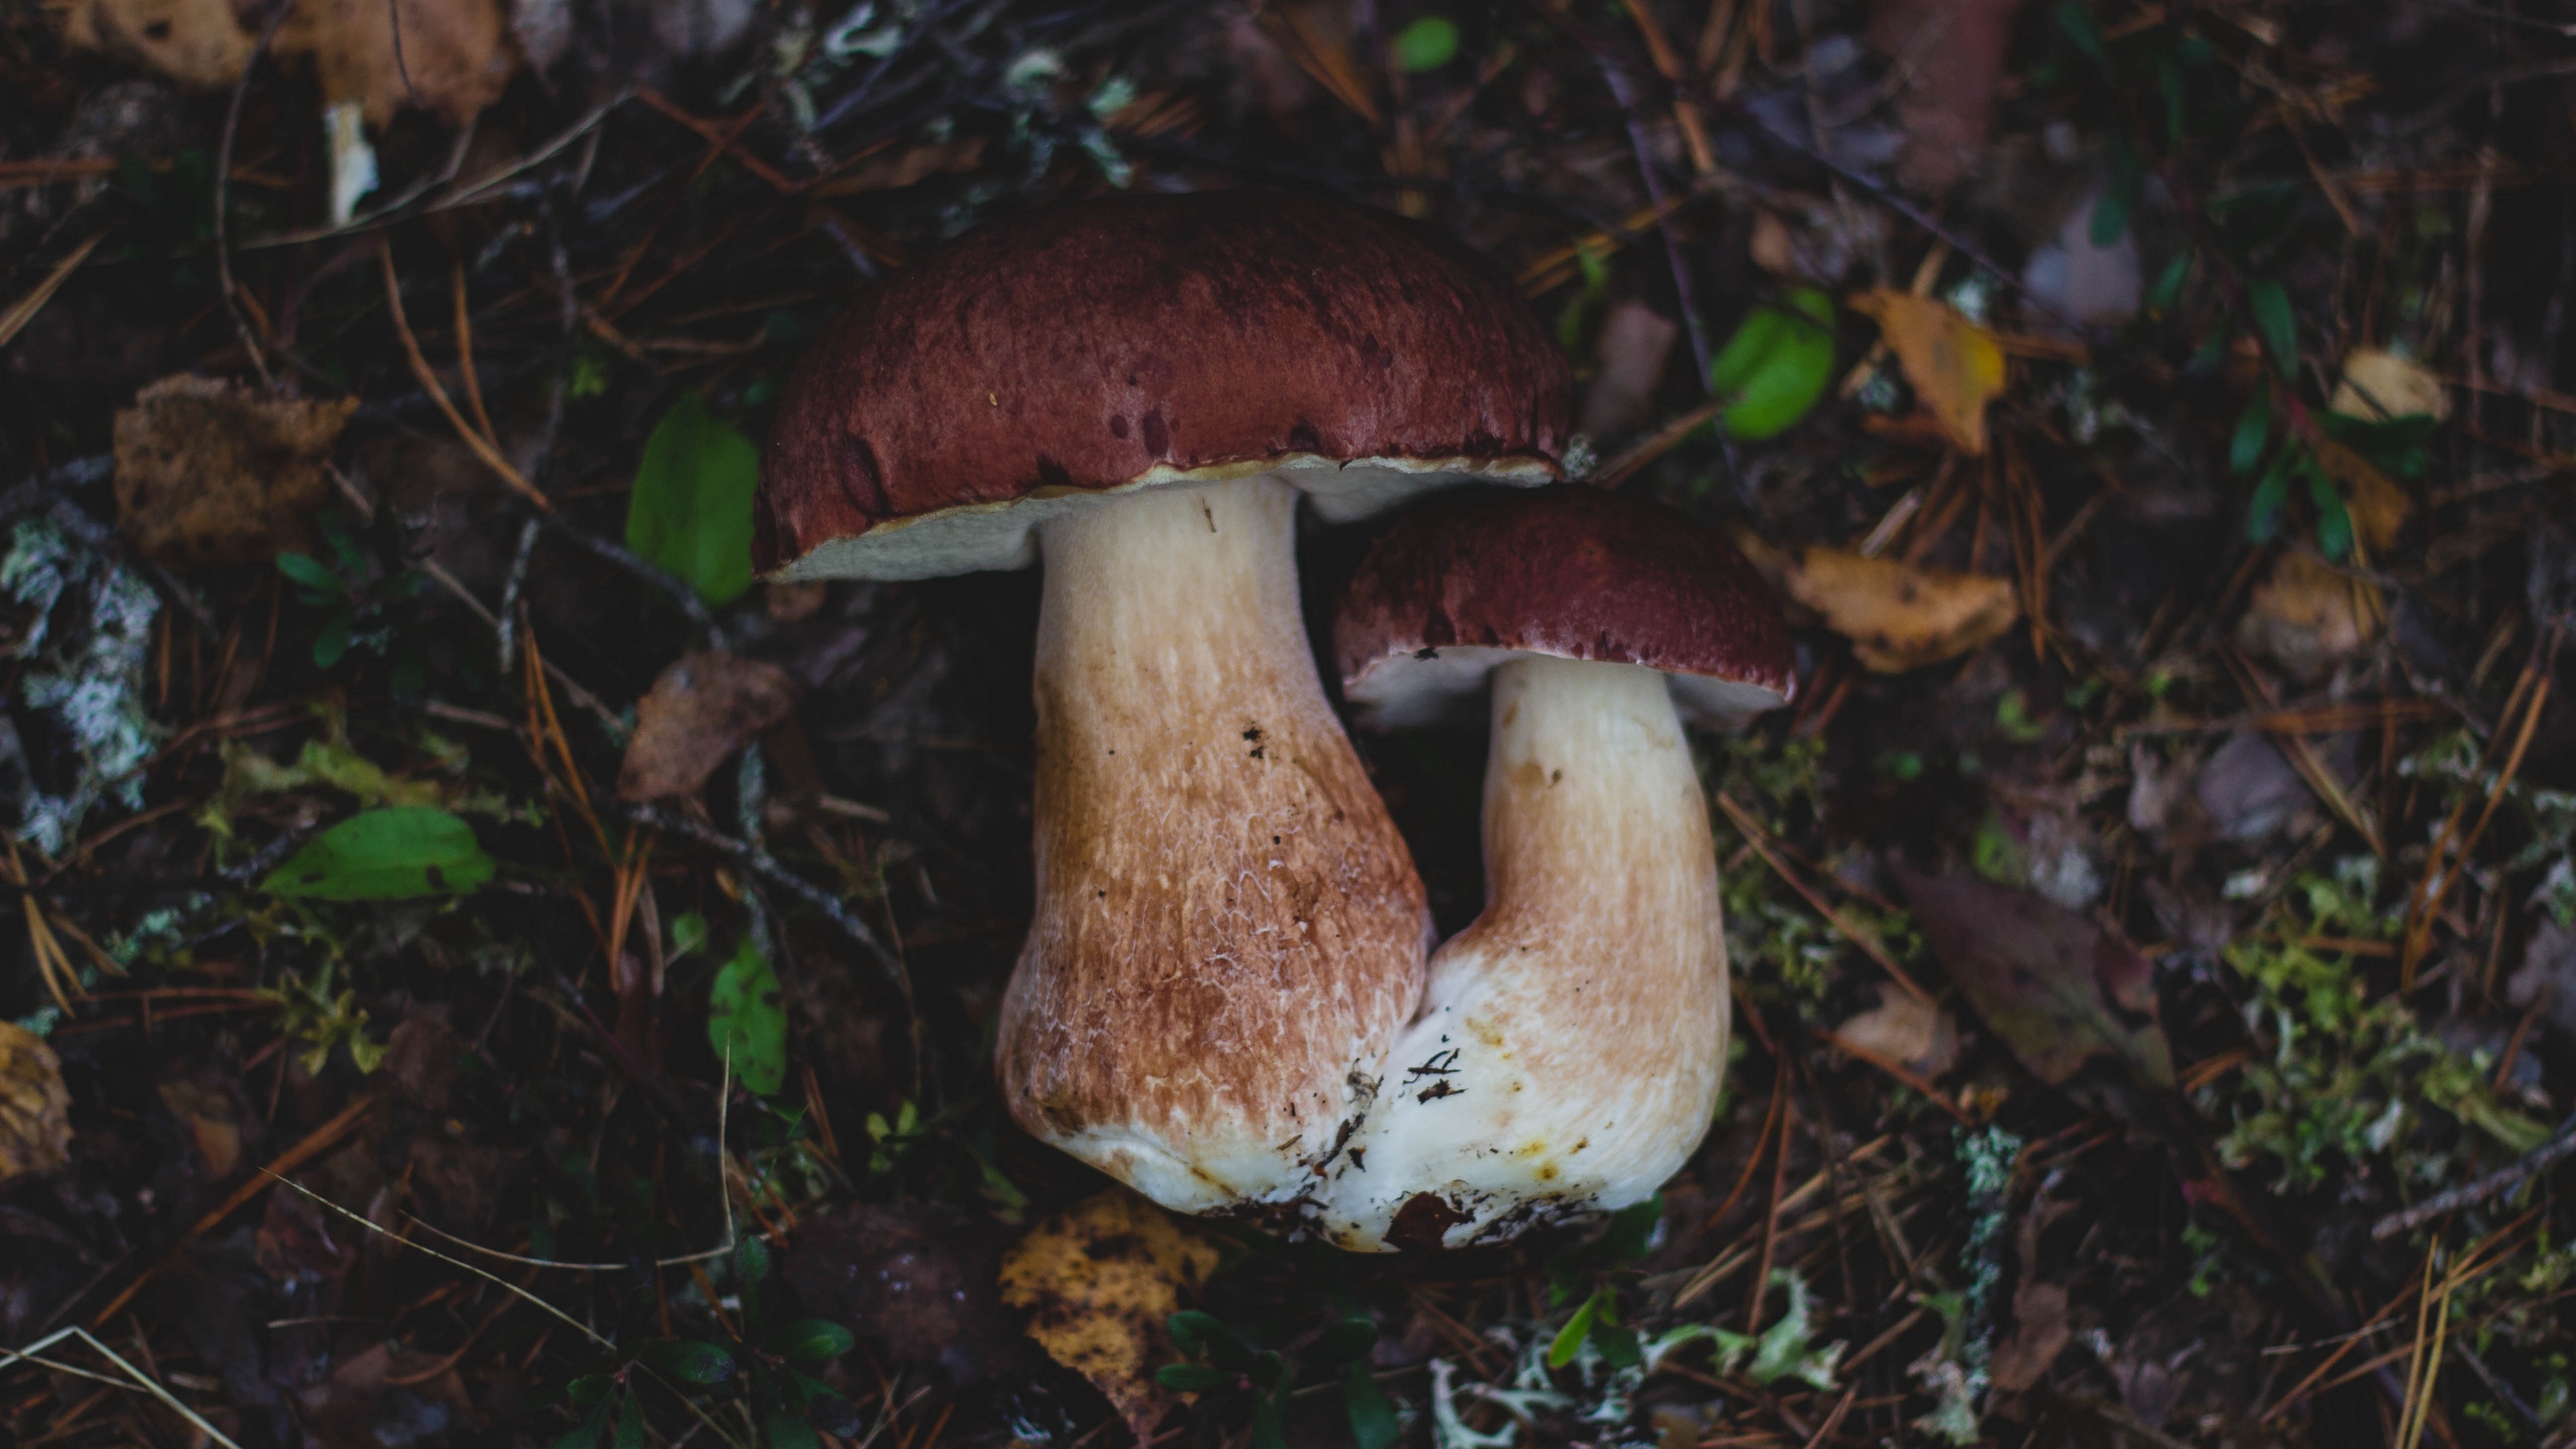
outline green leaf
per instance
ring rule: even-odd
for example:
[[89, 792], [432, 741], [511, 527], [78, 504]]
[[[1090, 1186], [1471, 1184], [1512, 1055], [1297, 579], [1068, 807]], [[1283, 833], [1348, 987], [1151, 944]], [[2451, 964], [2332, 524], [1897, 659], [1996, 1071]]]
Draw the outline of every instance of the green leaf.
[[2228, 457], [2230, 470], [2240, 475], [2251, 473], [2260, 461], [2271, 431], [2271, 411], [2269, 389], [2257, 390], [2240, 417], [2231, 440]]
[[1191, 1356], [1203, 1356], [1218, 1367], [1235, 1372], [1246, 1372], [1254, 1367], [1257, 1361], [1254, 1347], [1232, 1328], [1213, 1316], [1200, 1311], [1185, 1310], [1172, 1314], [1168, 1322], [1177, 1343]]
[[1460, 33], [1456, 24], [1445, 16], [1429, 14], [1409, 24], [1394, 37], [1392, 44], [1393, 57], [1398, 68], [1408, 73], [1421, 73], [1443, 68], [1455, 58], [1460, 44]]
[[259, 889], [280, 896], [342, 901], [395, 900], [472, 891], [488, 881], [496, 870], [493, 860], [482, 851], [468, 823], [445, 811], [420, 805], [368, 810], [343, 821], [307, 843], [262, 881]]
[[1606, 1363], [1615, 1370], [1637, 1366], [1643, 1362], [1643, 1352], [1635, 1332], [1628, 1326], [1605, 1322], [1595, 1324], [1592, 1339]]
[[1602, 1252], [1617, 1261], [1635, 1261], [1651, 1252], [1655, 1235], [1663, 1220], [1664, 1200], [1659, 1193], [1614, 1213], [1601, 1241]]
[[1600, 1289], [1586, 1299], [1551, 1343], [1545, 1360], [1550, 1368], [1560, 1368], [1573, 1361], [1590, 1335], [1600, 1310], [1605, 1289]]
[[788, 1362], [800, 1364], [819, 1364], [849, 1353], [855, 1346], [855, 1336], [849, 1329], [837, 1323], [820, 1318], [799, 1320], [782, 1327], [768, 1340]]
[[331, 669], [344, 657], [352, 642], [355, 618], [347, 609], [342, 609], [329, 618], [317, 634], [312, 646], [311, 655], [316, 668]]
[[815, 1429], [804, 1420], [779, 1407], [764, 1410], [760, 1416], [763, 1435], [771, 1449], [821, 1449], [821, 1441]]
[[1722, 422], [1730, 436], [1751, 442], [1774, 437], [1792, 427], [1810, 411], [1826, 389], [1834, 366], [1833, 307], [1829, 296], [1817, 289], [1800, 289], [1789, 294], [1787, 307], [1759, 306], [1740, 325], [1710, 365], [1710, 385], [1717, 394], [1729, 400]]
[[1314, 1359], [1326, 1363], [1340, 1363], [1365, 1355], [1380, 1337], [1376, 1324], [1368, 1318], [1348, 1314], [1338, 1319], [1320, 1334], [1313, 1350]]
[[2090, 238], [2095, 247], [2112, 247], [2129, 228], [2131, 216], [2146, 174], [2143, 160], [2125, 137], [2114, 134], [2109, 147], [2109, 175], [2106, 188], [2091, 217]]
[[734, 1265], [735, 1284], [738, 1291], [747, 1294], [755, 1287], [765, 1282], [771, 1272], [771, 1256], [765, 1241], [756, 1236], [746, 1235], [737, 1241]]
[[1279, 1404], [1274, 1398], [1266, 1395], [1255, 1399], [1249, 1449], [1288, 1449]]
[[628, 548], [688, 583], [707, 603], [721, 605], [741, 595], [751, 584], [752, 505], [760, 468], [757, 449], [742, 433], [712, 415], [696, 393], [688, 393], [667, 413], [648, 438], [630, 497], [625, 533]]
[[2144, 303], [2145, 310], [2152, 314], [2160, 314], [2171, 311], [2178, 303], [2190, 275], [2192, 259], [2188, 251], [2176, 256], [2165, 266], [2147, 292]]
[[1285, 1357], [1275, 1350], [1262, 1350], [1254, 1359], [1246, 1374], [1255, 1388], [1268, 1395], [1284, 1396], [1290, 1386], [1293, 1376]]
[[719, 970], [710, 989], [707, 1029], [711, 1045], [720, 1058], [729, 1057], [734, 1076], [755, 1094], [766, 1096], [779, 1092], [785, 1078], [787, 1022], [782, 991], [772, 967], [748, 938]]
[[1357, 1449], [1393, 1449], [1400, 1439], [1401, 1426], [1391, 1403], [1373, 1375], [1366, 1359], [1351, 1362], [1344, 1375], [1343, 1400]]
[[2277, 281], [2263, 280], [2252, 283], [2248, 290], [2248, 300], [2259, 333], [2278, 370], [2286, 377], [2295, 377], [2299, 359], [2294, 312], [2283, 288]]
[[599, 1403], [614, 1388], [614, 1381], [609, 1375], [591, 1374], [576, 1378], [567, 1386], [566, 1397], [575, 1408], [589, 1408]]
[[2167, 137], [2165, 142], [2168, 155], [2180, 151], [2185, 137], [2185, 78], [2179, 58], [2173, 50], [2167, 48], [2156, 56], [2159, 89], [2165, 108]]
[[318, 560], [299, 552], [288, 551], [278, 554], [276, 561], [279, 572], [292, 581], [317, 593], [333, 597], [347, 597], [349, 590], [344, 578]]
[[630, 1393], [625, 1399], [620, 1411], [614, 1441], [614, 1449], [647, 1449], [640, 1397]]
[[2329, 560], [2339, 562], [2349, 556], [2354, 538], [2353, 524], [2346, 504], [2312, 456], [2304, 460], [2302, 471], [2305, 475], [2311, 501], [2318, 511], [2319, 547]]
[[2278, 452], [2260, 480], [2248, 505], [2247, 526], [2249, 540], [2257, 544], [2269, 542], [2278, 532], [2281, 516], [2287, 501], [2289, 462], [2296, 449], [2285, 447]]
[[720, 1383], [732, 1377], [736, 1370], [734, 1359], [723, 1347], [712, 1343], [680, 1340], [657, 1340], [645, 1343], [638, 1352], [638, 1358], [656, 1372], [681, 1382], [702, 1386]]
[[2085, 5], [2078, 0], [2062, 0], [2055, 10], [2055, 19], [2060, 29], [2081, 53], [2098, 65], [2108, 66], [2107, 49], [2102, 35]]
[[1179, 1392], [1208, 1392], [1235, 1382], [1235, 1377], [1207, 1365], [1192, 1363], [1178, 1363], [1161, 1366], [1156, 1373], [1157, 1382], [1166, 1388]]
[[[552, 1449], [598, 1449], [601, 1438], [607, 1431], [615, 1402], [603, 1389], [601, 1395], [591, 1406], [579, 1424], [554, 1442]], [[604, 1387], [609, 1381], [603, 1377], [594, 1376]]]

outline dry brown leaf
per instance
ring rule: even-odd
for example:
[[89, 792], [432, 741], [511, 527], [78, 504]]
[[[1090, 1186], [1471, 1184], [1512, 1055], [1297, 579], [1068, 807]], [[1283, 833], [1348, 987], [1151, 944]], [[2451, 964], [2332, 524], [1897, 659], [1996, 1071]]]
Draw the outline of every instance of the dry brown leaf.
[[2425, 415], [2441, 421], [2449, 412], [2447, 392], [2439, 377], [2419, 362], [2379, 349], [2357, 349], [2345, 359], [2343, 375], [2328, 404], [2331, 412], [2365, 420]]
[[1143, 1443], [1151, 1441], [1153, 1427], [1171, 1400], [1152, 1377], [1157, 1364], [1177, 1358], [1166, 1324], [1185, 1290], [1194, 1290], [1217, 1265], [1217, 1247], [1135, 1193], [1113, 1187], [1041, 1222], [1006, 1254], [1000, 1274], [1004, 1303], [1030, 1313], [1029, 1333], [1055, 1361], [1082, 1374], [1100, 1390]]
[[2025, 0], [1874, 0], [1868, 31], [1871, 42], [1891, 63], [1898, 89], [1896, 103], [1904, 141], [1896, 176], [1905, 186], [1933, 193], [1944, 192], [1984, 160], [2016, 18]]
[[1985, 409], [2003, 391], [2006, 379], [2004, 355], [1991, 334], [1945, 303], [1882, 287], [1853, 297], [1851, 306], [1875, 319], [1919, 400], [1955, 448], [1972, 456], [1984, 454], [1987, 444]]
[[309, 516], [331, 490], [322, 468], [357, 401], [316, 402], [181, 374], [146, 386], [114, 420], [115, 489], [121, 529], [143, 555], [162, 563], [211, 565], [265, 563], [282, 550], [309, 549]]
[[1832, 1039], [1855, 1056], [1895, 1064], [1926, 1080], [1938, 1078], [1955, 1064], [1960, 1048], [1955, 1022], [1946, 1008], [1895, 987], [1881, 986], [1881, 1005], [1853, 1016], [1834, 1029]]
[[[277, 57], [309, 59], [318, 74], [326, 103], [355, 102], [370, 124], [380, 126], [407, 104], [432, 110], [450, 125], [461, 125], [498, 97], [518, 63], [500, 0], [299, 0], [271, 44]], [[248, 64], [254, 45], [255, 6], [235, 7], [231, 0], [59, 0], [55, 8], [64, 39], [73, 45], [119, 55], [196, 89], [230, 86]], [[400, 25], [400, 55], [395, 48], [396, 24]]]
[[1580, 417], [1580, 429], [1596, 439], [1627, 432], [1645, 420], [1681, 329], [1642, 302], [1627, 298], [1613, 304], [1604, 318], [1598, 341], [1598, 367], [1586, 390]]
[[795, 680], [779, 667], [714, 650], [684, 656], [665, 669], [637, 706], [638, 723], [623, 760], [617, 786], [619, 798], [632, 802], [696, 793], [722, 762], [792, 712], [799, 693]]
[[2379, 635], [2379, 616], [2365, 592], [2370, 586], [2340, 574], [2307, 552], [2292, 551], [2282, 554], [2269, 575], [2255, 589], [2237, 631], [2239, 646], [2277, 661], [2302, 678], [2316, 678], [2337, 663], [2368, 651]]
[[2016, 1326], [2013, 1335], [1996, 1350], [1991, 1365], [1991, 1380], [1995, 1388], [2006, 1393], [2022, 1392], [2037, 1383], [2071, 1339], [2073, 1333], [2067, 1319], [2068, 1291], [2064, 1286], [2025, 1279], [2016, 1289], [2013, 1305]]
[[244, 1158], [241, 1102], [218, 1081], [198, 1078], [180, 1078], [160, 1083], [156, 1095], [192, 1142], [205, 1182], [218, 1183], [229, 1179]]
[[2013, 584], [1998, 577], [1928, 568], [1885, 558], [1869, 558], [1843, 549], [1811, 547], [1785, 575], [1782, 583], [1796, 601], [1820, 615], [1828, 628], [1852, 641], [1855, 657], [1872, 672], [1896, 673], [1961, 657], [2002, 634], [2020, 614]]
[[67, 1164], [72, 1133], [68, 1114], [69, 1094], [62, 1080], [59, 1060], [42, 1038], [13, 1023], [0, 1021], [0, 1182], [26, 1173], [51, 1171]]
[[59, 0], [53, 8], [64, 39], [75, 47], [105, 52], [157, 72], [193, 89], [208, 90], [230, 85], [242, 74], [254, 48], [254, 38], [227, 0]]

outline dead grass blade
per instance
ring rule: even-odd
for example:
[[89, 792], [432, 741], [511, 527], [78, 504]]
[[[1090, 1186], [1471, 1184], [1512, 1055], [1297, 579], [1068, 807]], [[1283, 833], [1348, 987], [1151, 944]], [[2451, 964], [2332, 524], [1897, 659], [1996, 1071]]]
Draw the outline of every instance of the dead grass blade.
[[443, 388], [407, 321], [400, 298], [400, 287], [389, 244], [378, 249], [389, 313], [415, 380], [419, 383], [469, 449], [504, 482], [543, 513], [553, 513], [553, 505], [500, 451], [468, 422]]
[[5, 347], [29, 321], [33, 319], [104, 239], [107, 233], [101, 232], [80, 243], [68, 254], [32, 289], [0, 314], [0, 347]]

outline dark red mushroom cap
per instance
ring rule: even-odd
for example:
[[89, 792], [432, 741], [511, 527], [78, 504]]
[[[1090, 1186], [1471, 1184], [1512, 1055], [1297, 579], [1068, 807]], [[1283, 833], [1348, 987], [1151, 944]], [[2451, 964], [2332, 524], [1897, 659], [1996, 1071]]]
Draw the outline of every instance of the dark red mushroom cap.
[[865, 292], [806, 356], [785, 391], [770, 439], [756, 518], [756, 566], [773, 577], [921, 577], [1030, 562], [1029, 528], [1049, 501], [1163, 481], [1225, 478], [1285, 468], [1332, 518], [1360, 517], [1435, 482], [1470, 477], [1537, 484], [1556, 478], [1572, 409], [1570, 369], [1509, 279], [1483, 257], [1419, 222], [1311, 195], [1235, 191], [1169, 196], [1126, 196], [1047, 208], [974, 231]]
[[1347, 587], [1333, 637], [1346, 697], [1372, 726], [1394, 728], [1459, 718], [1476, 708], [1489, 670], [1521, 653], [1639, 664], [1668, 674], [1677, 707], [1696, 723], [1719, 727], [1788, 701], [1795, 689], [1791, 636], [1776, 600], [1753, 566], [1717, 531], [1659, 505], [1580, 485], [1528, 491], [1460, 490], [1409, 510], [1372, 546]]

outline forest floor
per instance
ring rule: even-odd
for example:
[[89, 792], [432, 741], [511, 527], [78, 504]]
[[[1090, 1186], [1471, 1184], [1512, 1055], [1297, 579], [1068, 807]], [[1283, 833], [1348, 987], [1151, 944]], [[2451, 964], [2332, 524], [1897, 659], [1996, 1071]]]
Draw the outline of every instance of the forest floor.
[[[2576, 27], [2523, 0], [1699, 0], [1117, 4], [1098, 0], [94, 1], [0, 12], [0, 913], [0, 1346], [0, 1443], [64, 1445], [1239, 1445], [2509, 1445], [2570, 1443], [2576, 1202], [2557, 1197], [2576, 1108], [2576, 710], [2556, 683], [2575, 598]], [[1160, 1215], [1009, 1124], [991, 1083], [991, 1020], [1030, 913], [1032, 573], [790, 588], [748, 578], [749, 492], [781, 377], [851, 292], [972, 224], [1070, 196], [1245, 185], [1327, 192], [1425, 217], [1514, 275], [1577, 365], [1589, 476], [1729, 528], [1792, 603], [1797, 701], [1702, 752], [1726, 882], [1739, 1040], [1715, 1130], [1662, 1196], [1599, 1227], [1464, 1254], [1371, 1258]], [[1449, 932], [1478, 912], [1481, 732], [1360, 739]], [[1311, 624], [1367, 542], [1365, 523], [1301, 545]]]

